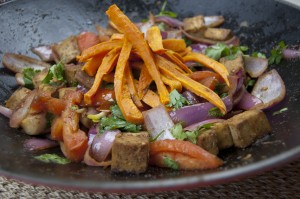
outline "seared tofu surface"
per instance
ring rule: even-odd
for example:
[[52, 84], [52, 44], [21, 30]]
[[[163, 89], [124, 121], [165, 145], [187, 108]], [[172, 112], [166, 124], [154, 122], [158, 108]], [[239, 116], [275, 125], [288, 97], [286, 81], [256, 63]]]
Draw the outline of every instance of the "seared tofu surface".
[[60, 59], [56, 61], [60, 61], [65, 64], [68, 63], [73, 62], [71, 61], [75, 60], [77, 55], [80, 55], [80, 52], [77, 41], [77, 37], [75, 36], [71, 36], [61, 42], [53, 46], [53, 50], [58, 59]]
[[185, 18], [183, 21], [184, 25], [184, 30], [190, 32], [195, 32], [201, 29], [202, 28], [206, 27], [205, 26], [204, 16], [200, 15], [197, 16], [189, 18]]
[[202, 133], [198, 136], [197, 145], [201, 147], [205, 150], [215, 155], [217, 155], [219, 152], [217, 136], [215, 132], [211, 130], [209, 130]]
[[230, 75], [236, 75], [237, 72], [241, 70], [245, 75], [244, 65], [244, 61], [242, 55], [237, 55], [236, 58], [231, 60], [232, 59], [228, 59], [225, 57], [221, 58], [220, 61], [226, 68]]
[[248, 146], [253, 143], [256, 139], [261, 137], [271, 131], [271, 127], [267, 118], [264, 112], [260, 110], [249, 110], [234, 116], [228, 120], [227, 121], [228, 124], [230, 129], [233, 141], [235, 147], [242, 148], [244, 148]]
[[112, 149], [112, 155], [111, 172], [121, 172], [132, 173], [137, 174], [145, 172], [148, 166], [149, 156], [149, 132], [141, 132], [139, 133], [122, 133], [117, 135], [113, 144]]

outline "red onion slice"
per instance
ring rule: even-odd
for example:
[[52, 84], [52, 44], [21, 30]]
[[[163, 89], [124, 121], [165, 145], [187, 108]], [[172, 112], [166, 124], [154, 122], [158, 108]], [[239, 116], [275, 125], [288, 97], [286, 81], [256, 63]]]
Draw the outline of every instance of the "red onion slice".
[[181, 21], [177, 19], [166, 16], [155, 16], [155, 22], [163, 22], [172, 27], [178, 27], [176, 28], [183, 27], [184, 23]]
[[39, 56], [42, 61], [49, 62], [53, 62], [54, 60], [54, 54], [52, 48], [52, 46], [48, 45], [43, 45], [45, 46], [40, 46], [32, 48], [32, 52]]
[[118, 130], [112, 130], [110, 131], [106, 131], [102, 134], [97, 134], [94, 138], [90, 146], [90, 148], [89, 153], [92, 158], [99, 162], [105, 161], [108, 155], [110, 154], [113, 143], [117, 134], [122, 133]]
[[99, 166], [104, 167], [109, 166], [111, 165], [111, 161], [99, 162], [92, 158], [89, 153], [90, 149], [90, 145], [85, 153], [83, 162], [89, 166]]
[[[175, 111], [173, 111], [169, 112], [170, 115], [174, 123], [182, 122], [184, 127], [203, 121], [208, 119], [212, 119], [217, 118], [209, 115], [209, 110], [215, 106], [208, 102], [204, 102], [206, 103], [202, 103], [189, 106], [186, 106]], [[228, 96], [222, 99], [226, 107], [228, 113], [232, 109], [233, 103], [232, 105], [232, 100], [230, 96]]]
[[33, 90], [26, 96], [23, 102], [21, 102], [21, 104], [18, 109], [15, 110], [12, 114], [10, 118], [10, 127], [14, 128], [18, 128], [20, 125], [22, 121], [26, 116], [35, 97], [37, 92], [36, 90]]
[[191, 125], [184, 128], [184, 130], [189, 131], [193, 131], [198, 127], [206, 124], [213, 123], [222, 122], [225, 120], [223, 119], [207, 119], [209, 120], [205, 120]]
[[167, 31], [161, 31], [162, 39], [182, 39], [182, 32], [179, 30], [171, 30]]
[[283, 52], [283, 57], [286, 59], [293, 59], [300, 58], [300, 50], [292, 49], [284, 49]]
[[242, 97], [235, 107], [239, 109], [245, 110], [249, 110], [257, 106], [262, 104], [264, 102], [258, 98], [251, 94], [244, 88], [243, 90], [244, 90]]
[[278, 103], [284, 99], [286, 92], [285, 84], [284, 83], [282, 79], [278, 73], [274, 68], [270, 71], [265, 73], [259, 77], [251, 93], [251, 94], [255, 96], [263, 101], [263, 104], [257, 106], [257, 108], [266, 109]]
[[45, 139], [39, 138], [33, 138], [25, 140], [24, 145], [24, 146], [26, 149], [31, 151], [36, 150], [40, 150], [52, 148], [58, 146], [58, 142], [44, 138]]
[[208, 48], [208, 45], [199, 43], [197, 44], [193, 44], [189, 45], [191, 46], [193, 52], [195, 52], [204, 54], [206, 49]]
[[4, 115], [5, 117], [10, 118], [12, 114], [13, 111], [12, 110], [1, 105], [0, 106], [0, 114]]
[[244, 56], [245, 69], [248, 74], [253, 78], [256, 78], [263, 74], [266, 70], [268, 66], [268, 60], [269, 59], [256, 57]]

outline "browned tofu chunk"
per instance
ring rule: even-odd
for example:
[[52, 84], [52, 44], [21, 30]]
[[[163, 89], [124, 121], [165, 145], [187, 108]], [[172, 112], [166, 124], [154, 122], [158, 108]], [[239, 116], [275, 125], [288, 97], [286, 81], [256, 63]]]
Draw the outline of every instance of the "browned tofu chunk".
[[212, 130], [208, 130], [202, 133], [198, 136], [197, 145], [201, 147], [205, 150], [215, 155], [217, 155], [219, 151], [218, 145], [217, 144], [218, 142], [216, 133]]
[[25, 117], [22, 121], [21, 123], [21, 127], [22, 127], [24, 132], [29, 135], [37, 135], [41, 134], [46, 133], [45, 130], [47, 126], [46, 113], [39, 113], [37, 114], [30, 114]]
[[65, 64], [64, 67], [65, 77], [68, 83], [68, 85], [74, 85], [78, 82], [76, 78], [75, 77], [76, 73], [81, 70], [82, 66], [82, 65], [69, 64]]
[[137, 174], [145, 172], [148, 166], [149, 156], [149, 136], [148, 132], [142, 132], [138, 133], [124, 133], [118, 134], [115, 138], [112, 148], [112, 155], [111, 172], [120, 172], [133, 173]]
[[222, 122], [224, 123], [215, 123], [212, 129], [216, 134], [218, 142], [217, 143], [219, 150], [221, 150], [229, 148], [233, 146], [233, 138], [232, 140], [231, 132], [229, 126], [226, 122]]
[[234, 146], [241, 148], [244, 148], [248, 146], [256, 140], [256, 139], [261, 137], [271, 131], [271, 128], [268, 120], [264, 112], [260, 110], [249, 110], [234, 116], [227, 121], [230, 129], [233, 140]]
[[54, 53], [58, 60], [55, 61], [62, 61], [62, 63], [69, 63], [76, 59], [76, 56], [80, 54], [80, 52], [77, 41], [77, 37], [75, 36], [70, 36], [68, 38], [53, 46], [53, 49]]
[[224, 58], [224, 57], [220, 59], [220, 61], [227, 69], [230, 75], [235, 75], [238, 71], [242, 70], [243, 72], [244, 73], [245, 73], [244, 66], [244, 61], [242, 55], [237, 55], [236, 58], [231, 60], [231, 59]]
[[209, 39], [217, 40], [222, 41], [226, 40], [231, 34], [231, 30], [230, 29], [216, 28], [207, 28], [204, 32], [204, 37], [205, 37]]
[[24, 87], [20, 87], [22, 88], [17, 89], [10, 97], [6, 102], [6, 105], [5, 106], [10, 109], [15, 110], [24, 98], [29, 94], [31, 90]]
[[195, 16], [190, 18], [186, 18], [183, 20], [184, 26], [184, 30], [190, 32], [194, 32], [199, 30], [205, 26], [204, 17], [205, 16], [200, 15], [199, 16]]

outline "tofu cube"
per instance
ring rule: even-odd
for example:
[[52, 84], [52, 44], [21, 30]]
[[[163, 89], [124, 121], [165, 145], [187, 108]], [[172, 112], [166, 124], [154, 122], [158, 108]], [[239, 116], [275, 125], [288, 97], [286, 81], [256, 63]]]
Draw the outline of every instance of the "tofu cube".
[[236, 75], [237, 72], [241, 70], [241, 72], [242, 70], [245, 76], [244, 61], [242, 55], [236, 55], [238, 56], [234, 59], [233, 60], [229, 59], [228, 59], [224, 57], [220, 59], [220, 63], [222, 63], [226, 68], [230, 75]]
[[200, 15], [193, 17], [189, 18], [185, 18], [183, 21], [184, 25], [184, 30], [190, 32], [195, 32], [199, 30], [204, 27], [205, 27], [205, 23], [204, 18], [202, 15]]
[[231, 34], [231, 30], [230, 29], [218, 28], [207, 28], [204, 32], [204, 37], [208, 38], [209, 39], [217, 40], [222, 41], [226, 40]]
[[229, 126], [226, 122], [221, 122], [223, 123], [215, 123], [212, 129], [216, 134], [218, 142], [217, 143], [219, 150], [221, 150], [229, 148], [233, 146], [233, 141], [231, 133]]
[[112, 157], [111, 170], [113, 173], [118, 172], [132, 173], [137, 174], [145, 172], [148, 166], [149, 156], [149, 136], [148, 132], [141, 132], [139, 133], [123, 133], [116, 135], [112, 148]]
[[58, 61], [62, 61], [62, 63], [69, 63], [76, 59], [76, 56], [81, 54], [80, 53], [80, 52], [77, 41], [77, 37], [75, 36], [71, 36], [61, 42], [53, 46], [53, 50], [55, 54], [59, 60], [55, 60]]
[[211, 129], [203, 132], [198, 136], [197, 145], [201, 147], [205, 150], [215, 155], [217, 155], [219, 151], [218, 145], [217, 144], [218, 142], [216, 133], [212, 130]]
[[233, 140], [234, 146], [240, 148], [244, 148], [248, 146], [253, 143], [256, 139], [261, 137], [271, 131], [271, 127], [267, 118], [264, 112], [260, 110], [249, 110], [234, 116], [227, 121], [230, 129]]

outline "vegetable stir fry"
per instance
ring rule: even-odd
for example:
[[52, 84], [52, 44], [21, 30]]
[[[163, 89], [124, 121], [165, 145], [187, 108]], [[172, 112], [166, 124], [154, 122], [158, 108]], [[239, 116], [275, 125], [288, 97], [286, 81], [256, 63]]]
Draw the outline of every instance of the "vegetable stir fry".
[[258, 52], [247, 56], [248, 47], [239, 45], [239, 38], [233, 35], [232, 30], [221, 27], [225, 20], [223, 16], [196, 16], [179, 21], [175, 13], [165, 10], [165, 3], [157, 16], [150, 14], [148, 20], [138, 23], [133, 22], [115, 5], [110, 6], [106, 12], [109, 22], [107, 28], [97, 26], [98, 33], [86, 32], [68, 38], [55, 44], [33, 48], [42, 61], [21, 55], [6, 52], [3, 57], [3, 65], [16, 73], [16, 79], [20, 86], [0, 109], [1, 113], [9, 118], [10, 127], [17, 128], [30, 135], [45, 135], [45, 139], [35, 138], [26, 142], [26, 147], [30, 150], [39, 150], [59, 146], [66, 159], [55, 154], [46, 154], [34, 158], [42, 161], [63, 164], [71, 162], [81, 162], [91, 166], [110, 167], [112, 172], [144, 173], [150, 165], [178, 170], [191, 169], [213, 169], [221, 166], [225, 163], [217, 156], [220, 150], [232, 147], [243, 148], [250, 146], [255, 140], [271, 132], [271, 127], [263, 110], [267, 109], [285, 98], [285, 85], [277, 71], [268, 69], [268, 64], [278, 64], [284, 56], [286, 45], [282, 42], [272, 50], [270, 59]]

